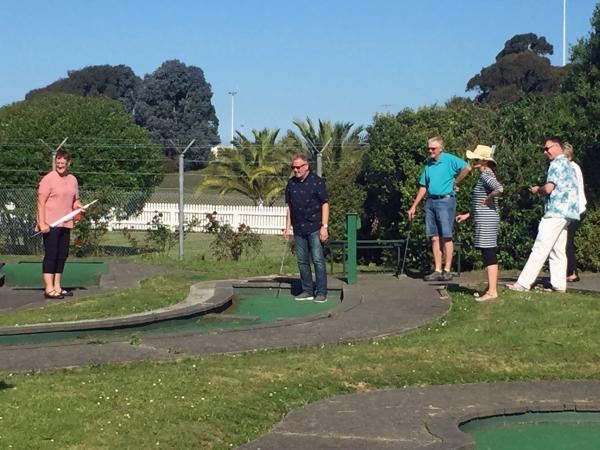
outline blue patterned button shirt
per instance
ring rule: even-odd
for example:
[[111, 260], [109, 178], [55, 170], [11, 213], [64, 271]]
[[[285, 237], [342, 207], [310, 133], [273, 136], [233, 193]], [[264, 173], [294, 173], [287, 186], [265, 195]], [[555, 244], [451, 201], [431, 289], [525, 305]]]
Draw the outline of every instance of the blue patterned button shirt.
[[554, 184], [554, 188], [550, 195], [546, 197], [545, 210], [544, 218], [562, 218], [580, 220], [578, 201], [578, 190], [575, 172], [564, 155], [558, 155], [550, 164], [547, 175], [546, 182]]

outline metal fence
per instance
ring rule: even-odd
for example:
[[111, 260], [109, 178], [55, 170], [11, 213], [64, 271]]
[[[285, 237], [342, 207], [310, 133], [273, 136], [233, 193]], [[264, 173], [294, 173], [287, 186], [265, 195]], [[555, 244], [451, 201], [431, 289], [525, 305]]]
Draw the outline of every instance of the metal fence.
[[[100, 220], [109, 231], [116, 231], [126, 229], [140, 231], [151, 229], [153, 218], [159, 214], [161, 223], [174, 231], [179, 227], [179, 205], [171, 199], [172, 192], [153, 191], [110, 191], [80, 192], [83, 203], [99, 198], [98, 204], [102, 211]], [[217, 220], [236, 228], [241, 224], [247, 225], [256, 233], [268, 235], [281, 234], [285, 225], [285, 206], [268, 207], [247, 205], [248, 200], [241, 197], [231, 196], [222, 199], [213, 195], [185, 194], [183, 211], [184, 223], [194, 223], [191, 232], [203, 232], [204, 226], [208, 221], [206, 215], [216, 213]], [[0, 189], [0, 254], [40, 254], [42, 246], [41, 236], [33, 237], [35, 226], [37, 194], [36, 189]], [[159, 202], [153, 201], [158, 199], [171, 200]]]

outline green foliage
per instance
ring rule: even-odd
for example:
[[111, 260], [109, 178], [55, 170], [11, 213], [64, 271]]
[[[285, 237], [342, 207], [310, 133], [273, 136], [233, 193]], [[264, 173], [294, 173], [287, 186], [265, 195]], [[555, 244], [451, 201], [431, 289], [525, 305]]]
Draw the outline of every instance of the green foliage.
[[42, 248], [42, 240], [40, 235], [32, 239], [36, 222], [37, 194], [34, 190], [8, 189], [0, 189], [0, 253], [9, 254], [38, 254]]
[[[564, 135], [574, 125], [567, 96], [542, 97], [529, 95], [514, 103], [493, 107], [454, 98], [444, 107], [437, 106], [403, 111], [394, 116], [376, 116], [373, 125], [369, 128], [370, 156], [364, 172], [364, 181], [367, 191], [366, 212], [367, 220], [363, 227], [372, 231], [372, 237], [397, 238], [405, 236], [407, 225], [406, 212], [413, 202], [417, 189], [417, 184], [426, 156], [426, 139], [435, 135], [444, 136], [446, 150], [464, 159], [466, 150], [472, 149], [478, 144], [497, 145], [498, 176], [506, 189], [500, 200], [501, 220], [499, 239], [500, 261], [504, 268], [520, 268], [528, 257], [542, 212], [542, 201], [529, 193], [529, 186], [542, 183], [549, 163], [540, 150], [544, 138], [551, 134]], [[478, 267], [480, 258], [479, 252], [472, 247], [473, 233], [472, 226], [468, 223], [455, 228], [455, 240], [463, 244], [464, 268]], [[462, 182], [458, 198], [457, 212], [470, 211], [471, 190], [479, 175], [474, 173]], [[424, 240], [424, 216], [421, 205], [413, 226], [412, 239]]]
[[220, 149], [217, 159], [211, 161], [208, 167], [203, 171], [204, 179], [199, 185], [197, 189], [201, 192], [214, 188], [218, 189], [220, 195], [237, 192], [251, 199], [255, 205], [263, 204], [270, 206], [281, 197], [289, 177], [289, 170], [290, 157], [282, 146], [275, 143], [280, 129], [271, 130], [267, 128], [260, 131], [252, 130], [254, 138], [253, 142], [240, 133], [234, 138], [233, 147]]
[[262, 240], [260, 236], [252, 231], [250, 227], [242, 223], [235, 231], [229, 224], [223, 224], [218, 221], [216, 217], [218, 213], [206, 214], [208, 222], [205, 226], [206, 231], [214, 235], [215, 239], [212, 244], [213, 254], [217, 260], [228, 260], [239, 261], [244, 253], [249, 256], [250, 252], [258, 254], [262, 245]]
[[171, 142], [176, 139], [185, 145], [193, 139], [197, 141], [185, 154], [185, 169], [195, 169], [206, 167], [210, 154], [210, 148], [220, 142], [218, 135], [218, 121], [214, 107], [211, 102], [212, 96], [211, 86], [206, 81], [202, 70], [194, 66], [188, 66], [177, 60], [165, 61], [153, 74], [145, 76], [135, 107], [135, 119], [138, 124], [149, 130], [156, 141], [161, 143], [166, 154], [172, 157], [175, 153], [175, 145]]
[[90, 256], [96, 256], [101, 254], [100, 246], [102, 238], [108, 232], [108, 222], [107, 218], [110, 214], [110, 204], [107, 200], [109, 191], [103, 190], [99, 195], [95, 204], [90, 207], [80, 215], [80, 219], [76, 220], [76, 222], [72, 232], [73, 236], [71, 245], [74, 255], [79, 257]]
[[51, 170], [51, 152], [44, 142], [53, 148], [68, 137], [68, 141], [64, 146], [72, 155], [70, 171], [78, 178], [80, 188], [90, 190], [113, 186], [125, 189], [149, 191], [162, 181], [162, 159], [160, 147], [153, 143], [147, 131], [134, 124], [119, 102], [103, 97], [83, 97], [67, 94], [48, 94], [0, 108], [0, 187], [16, 186], [25, 187], [36, 187], [41, 175]]
[[363, 186], [359, 182], [359, 176], [362, 170], [363, 164], [361, 160], [344, 161], [339, 162], [338, 170], [334, 171], [327, 177], [326, 182], [329, 198], [330, 211], [329, 230], [330, 239], [346, 239], [345, 220], [346, 214], [351, 213], [357, 213], [362, 215], [364, 208], [364, 202], [366, 198], [366, 192]]
[[549, 59], [542, 55], [547, 54], [553, 54], [553, 48], [544, 37], [539, 37], [533, 33], [514, 35], [510, 40], [506, 41], [504, 49], [496, 57], [496, 61], [469, 80], [466, 87], [467, 91], [475, 90], [479, 92], [476, 100], [486, 103], [500, 103], [516, 101], [524, 95], [529, 93], [544, 94], [554, 93], [559, 91], [568, 72], [565, 68], [552, 66]]
[[338, 171], [342, 162], [361, 160], [363, 155], [364, 143], [362, 136], [364, 129], [361, 125], [353, 129], [354, 124], [350, 122], [332, 122], [320, 119], [317, 129], [311, 119], [307, 117], [306, 121], [298, 120], [293, 121], [294, 125], [298, 128], [299, 134], [289, 131], [286, 137], [290, 145], [294, 146], [315, 159], [318, 152], [322, 152], [323, 176], [328, 177], [334, 172]]
[[575, 238], [577, 257], [578, 269], [596, 272], [600, 272], [600, 242], [598, 239], [598, 232], [600, 229], [600, 208], [596, 207], [586, 211], [586, 215], [582, 221]]
[[28, 100], [43, 94], [60, 92], [73, 94], [81, 96], [103, 96], [120, 101], [127, 112], [132, 114], [137, 94], [140, 88], [142, 80], [136, 75], [130, 67], [123, 65], [112, 66], [108, 65], [97, 65], [85, 67], [79, 70], [72, 70], [68, 72], [68, 77], [58, 80], [43, 88], [32, 90], [24, 97]]
[[[123, 234], [133, 248], [138, 252], [146, 253], [153, 252], [159, 252], [164, 255], [170, 251], [179, 240], [179, 229], [174, 231], [168, 226], [163, 223], [163, 213], [155, 211], [151, 221], [147, 224], [151, 226], [146, 230], [144, 243], [139, 242], [132, 231], [127, 228], [123, 228]], [[189, 221], [185, 221], [183, 229], [183, 240], [198, 224], [198, 220], [195, 218]]]

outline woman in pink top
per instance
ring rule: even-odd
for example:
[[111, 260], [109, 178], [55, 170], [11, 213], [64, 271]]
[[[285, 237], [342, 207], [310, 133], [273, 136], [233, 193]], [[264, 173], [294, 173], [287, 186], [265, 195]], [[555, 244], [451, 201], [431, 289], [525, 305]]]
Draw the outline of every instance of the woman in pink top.
[[71, 155], [65, 150], [58, 150], [55, 157], [55, 169], [43, 177], [39, 185], [37, 207], [37, 227], [43, 234], [43, 238], [45, 254], [43, 262], [44, 297], [51, 299], [60, 299], [73, 294], [61, 288], [61, 277], [69, 251], [70, 231], [73, 226], [72, 220], [61, 223], [53, 227], [49, 225], [75, 209], [83, 207], [79, 200], [78, 183], [76, 177], [67, 173]]

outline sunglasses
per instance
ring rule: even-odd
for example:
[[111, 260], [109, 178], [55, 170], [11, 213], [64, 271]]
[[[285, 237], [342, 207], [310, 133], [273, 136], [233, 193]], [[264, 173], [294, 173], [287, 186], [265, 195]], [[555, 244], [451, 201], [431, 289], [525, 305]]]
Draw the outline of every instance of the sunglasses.
[[430, 151], [433, 151], [441, 147], [438, 146], [436, 147], [428, 147], [429, 152]]
[[306, 163], [298, 166], [291, 165], [293, 166], [291, 166], [292, 170], [299, 170], [303, 167], [307, 165]]
[[553, 145], [547, 146], [542, 148], [542, 152], [546, 152], [550, 150], [549, 149], [553, 147], [556, 144], [551, 144]]

